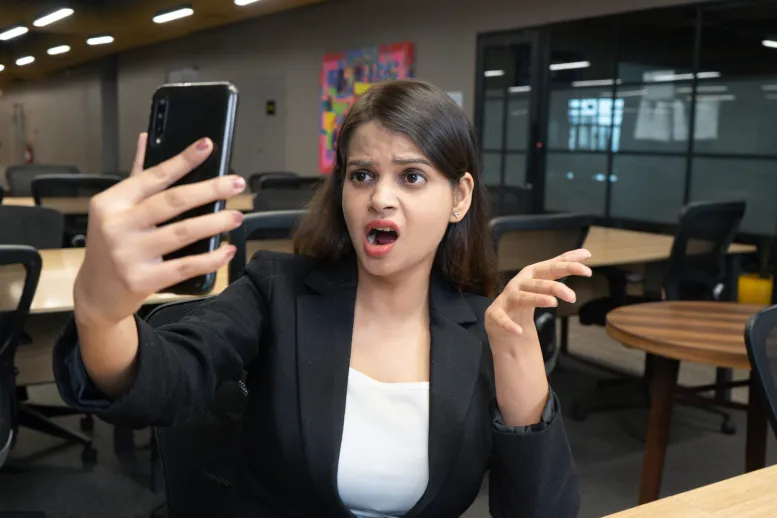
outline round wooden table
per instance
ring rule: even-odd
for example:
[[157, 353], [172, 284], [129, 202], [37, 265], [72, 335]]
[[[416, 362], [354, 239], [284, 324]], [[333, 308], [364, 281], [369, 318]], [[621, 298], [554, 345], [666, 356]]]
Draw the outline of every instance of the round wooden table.
[[[727, 368], [750, 369], [744, 339], [744, 329], [749, 318], [761, 310], [763, 306], [721, 302], [664, 301], [619, 307], [607, 314], [607, 333], [627, 347], [644, 351], [651, 356], [651, 403], [639, 499], [640, 504], [658, 499], [668, 439], [671, 414], [675, 396], [680, 361], [686, 360]], [[767, 423], [760, 392], [751, 375], [748, 406], [745, 472], [765, 467]], [[730, 408], [741, 408], [741, 405], [726, 401], [714, 402]]]

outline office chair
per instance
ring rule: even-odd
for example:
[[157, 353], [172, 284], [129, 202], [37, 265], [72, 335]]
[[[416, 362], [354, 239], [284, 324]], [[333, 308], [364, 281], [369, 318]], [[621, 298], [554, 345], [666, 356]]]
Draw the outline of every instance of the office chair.
[[285, 248], [290, 250], [293, 231], [298, 221], [307, 211], [301, 210], [286, 210], [282, 211], [253, 213], [245, 215], [242, 225], [230, 232], [230, 241], [236, 248], [236, 252], [228, 267], [228, 279], [230, 284], [242, 276], [246, 265], [253, 254], [248, 244], [249, 241], [265, 241], [266, 249], [274, 249], [281, 252]]
[[[661, 291], [651, 292], [647, 282], [645, 296], [633, 296], [626, 293], [628, 278], [615, 275], [610, 276], [610, 296], [591, 301], [581, 307], [579, 317], [581, 325], [605, 325], [607, 312], [621, 306], [661, 300], [718, 300], [723, 292], [726, 278], [726, 255], [737, 233], [746, 208], [746, 203], [739, 201], [723, 202], [700, 202], [687, 205], [680, 212], [677, 229], [668, 262], [662, 275]], [[624, 394], [623, 385], [635, 381], [633, 377], [603, 380], [599, 381], [593, 397], [574, 401], [573, 416], [576, 420], [584, 420], [590, 412], [634, 407], [633, 402], [603, 402], [600, 397], [604, 391], [612, 388], [619, 397]], [[723, 419], [721, 431], [727, 434], [734, 434], [737, 429], [726, 412], [704, 405], [700, 409], [720, 415]], [[651, 369], [652, 355], [647, 355], [644, 376], [636, 381], [640, 389], [647, 397]], [[685, 391], [692, 392], [693, 388], [689, 387]]]
[[[21, 337], [29, 310], [39, 279], [42, 263], [40, 255], [34, 248], [27, 246], [0, 246], [0, 469], [4, 464], [15, 442], [18, 425], [18, 403], [16, 399], [14, 357], [17, 345]], [[33, 517], [43, 518], [45, 514], [38, 512], [0, 512], [0, 517], [14, 518]]]
[[28, 197], [32, 196], [31, 185], [33, 179], [41, 175], [62, 174], [74, 175], [81, 173], [76, 166], [70, 165], [27, 164], [21, 164], [8, 167], [5, 172], [8, 188], [14, 196], [21, 197]]
[[251, 191], [253, 193], [259, 192], [262, 188], [282, 187], [286, 186], [292, 188], [299, 188], [299, 182], [297, 181], [300, 177], [296, 173], [290, 172], [265, 172], [251, 175], [248, 180], [248, 184]]
[[122, 177], [106, 175], [86, 175], [59, 174], [55, 175], [41, 175], [31, 181], [31, 191], [37, 206], [47, 206], [47, 199], [60, 198], [84, 199], [84, 213], [73, 213], [65, 214], [64, 246], [84, 246], [86, 242], [86, 236], [88, 217], [88, 199], [122, 181]]
[[[579, 214], [555, 214], [553, 215], [517, 215], [497, 217], [491, 220], [490, 224], [492, 239], [498, 255], [498, 269], [504, 276], [503, 281], [507, 282], [526, 266], [558, 256], [568, 251], [581, 248], [585, 242], [592, 220], [587, 216]], [[546, 368], [546, 372], [550, 373], [556, 365], [560, 351], [556, 334], [557, 308], [543, 308], [535, 311], [535, 323], [539, 336]], [[562, 325], [562, 336], [567, 330], [566, 326]], [[562, 341], [566, 340], [564, 335]]]
[[525, 189], [519, 187], [505, 186], [487, 186], [487, 192], [492, 210], [492, 214], [496, 216], [500, 216], [524, 214], [530, 214], [531, 200], [530, 192]]
[[[751, 374], [754, 378], [762, 395], [762, 399], [768, 413], [773, 431], [777, 437], [777, 304], [767, 308], [750, 318], [745, 331], [745, 341], [751, 368]], [[751, 384], [751, 391], [755, 388]]]
[[[167, 518], [221, 517], [220, 508], [229, 490], [235, 484], [237, 467], [242, 454], [239, 447], [242, 423], [248, 393], [244, 381], [232, 381], [222, 385], [217, 389], [214, 399], [192, 415], [170, 427], [156, 427], [154, 431], [155, 445], [161, 462], [167, 498]], [[205, 301], [195, 300], [170, 303], [157, 307], [147, 315], [146, 321], [154, 328], [179, 321]], [[159, 464], [153, 460], [152, 469], [159, 470]]]
[[0, 203], [1, 205], [3, 200], [4, 194], [4, 189], [1, 185], [0, 188]]
[[61, 249], [64, 229], [64, 218], [62, 214], [54, 209], [39, 207], [0, 205], [0, 245], [25, 245], [40, 249]]

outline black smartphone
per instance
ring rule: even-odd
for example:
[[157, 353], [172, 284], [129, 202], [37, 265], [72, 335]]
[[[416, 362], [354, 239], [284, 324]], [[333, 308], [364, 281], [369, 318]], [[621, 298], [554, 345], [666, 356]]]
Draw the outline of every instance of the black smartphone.
[[[181, 179], [174, 183], [171, 187], [203, 181], [229, 173], [238, 97], [237, 87], [228, 82], [166, 84], [159, 87], [152, 96], [144, 169], [150, 168], [175, 156], [192, 144], [206, 136], [213, 142], [212, 154], [203, 163]], [[210, 292], [215, 285], [216, 271], [209, 274], [195, 277], [169, 287], [162, 291], [180, 294], [202, 295]], [[165, 260], [209, 252], [219, 248], [221, 235], [215, 235], [182, 248], [165, 256]], [[223, 209], [226, 203], [221, 200], [185, 212], [165, 224], [216, 212]]]

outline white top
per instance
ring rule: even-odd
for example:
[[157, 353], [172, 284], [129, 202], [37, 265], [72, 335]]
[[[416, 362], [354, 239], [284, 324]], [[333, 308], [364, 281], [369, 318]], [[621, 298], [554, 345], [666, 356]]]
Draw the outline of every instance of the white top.
[[352, 368], [349, 374], [342, 442], [338, 466], [337, 483], [340, 497], [346, 507], [359, 518], [389, 518], [406, 514], [417, 502], [426, 490], [428, 477], [429, 382], [385, 383], [375, 380]]

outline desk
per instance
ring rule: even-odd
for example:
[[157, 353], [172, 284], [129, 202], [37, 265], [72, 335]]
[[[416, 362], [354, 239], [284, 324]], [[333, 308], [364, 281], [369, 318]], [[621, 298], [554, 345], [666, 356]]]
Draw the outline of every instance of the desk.
[[[744, 330], [749, 318], [761, 310], [762, 306], [723, 302], [664, 301], [619, 307], [607, 314], [607, 333], [627, 347], [643, 351], [653, 356], [651, 363], [651, 402], [639, 498], [640, 505], [658, 499], [668, 439], [670, 423], [680, 361], [687, 360], [727, 368], [750, 369], [744, 338]], [[767, 424], [765, 411], [756, 382], [751, 375], [748, 406], [745, 470], [749, 472], [765, 466]], [[723, 402], [722, 406], [737, 407], [735, 403]]]
[[[44, 206], [55, 209], [65, 214], [84, 214], [88, 213], [89, 198], [46, 198]], [[227, 208], [231, 210], [238, 210], [242, 212], [249, 212], [253, 211], [253, 200], [254, 194], [250, 193], [235, 196], [227, 200]], [[36, 206], [33, 197], [8, 197], [3, 199], [2, 205], [25, 206]]]
[[607, 518], [707, 518], [718, 517], [763, 518], [777, 516], [777, 466], [773, 466], [680, 494], [614, 514]]

